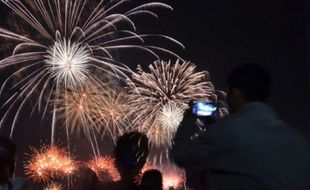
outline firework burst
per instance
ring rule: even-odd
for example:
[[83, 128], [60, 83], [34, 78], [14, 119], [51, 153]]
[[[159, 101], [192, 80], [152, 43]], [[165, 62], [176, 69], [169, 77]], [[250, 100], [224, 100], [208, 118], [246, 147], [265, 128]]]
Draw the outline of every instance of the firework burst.
[[128, 117], [127, 114], [127, 109], [129, 109], [126, 105], [124, 94], [115, 92], [108, 94], [109, 96], [106, 97], [107, 101], [109, 102], [99, 108], [93, 115], [95, 122], [99, 127], [101, 130], [101, 134], [105, 135], [109, 135], [116, 143], [116, 139], [126, 131], [126, 127], [128, 126], [130, 122]]
[[[163, 106], [160, 112], [158, 117], [159, 123], [163, 128], [164, 129], [168, 131], [168, 135], [174, 135], [178, 127], [183, 119], [183, 114], [184, 110], [176, 105], [172, 104], [167, 104]], [[172, 139], [174, 137], [169, 137], [169, 139]]]
[[[9, 66], [18, 66], [17, 71], [10, 76], [3, 84], [0, 93], [4, 91], [5, 88], [16, 75], [21, 75], [25, 77], [12, 87], [13, 95], [5, 103], [2, 107], [7, 107], [5, 114], [0, 123], [0, 127], [8, 115], [15, 110], [16, 111], [11, 130], [11, 137], [13, 134], [14, 128], [21, 112], [26, 103], [35, 93], [36, 89], [41, 89], [35, 103], [39, 110], [46, 110], [49, 100], [45, 103], [41, 100], [45, 97], [50, 98], [55, 95], [56, 100], [60, 90], [67, 90], [67, 88], [76, 88], [89, 82], [94, 83], [98, 81], [98, 77], [91, 72], [91, 68], [95, 68], [99, 70], [104, 74], [110, 74], [124, 80], [128, 79], [127, 75], [133, 72], [124, 64], [119, 62], [116, 57], [115, 53], [123, 49], [136, 49], [148, 53], [158, 59], [158, 53], [167, 53], [174, 56], [178, 56], [172, 52], [164, 48], [145, 44], [144, 40], [148, 38], [162, 38], [182, 47], [184, 46], [169, 36], [153, 34], [143, 34], [139, 35], [135, 32], [136, 28], [134, 23], [132, 17], [139, 15], [147, 15], [157, 17], [153, 10], [155, 8], [159, 8], [172, 9], [169, 5], [157, 2], [146, 3], [120, 13], [116, 11], [129, 0], [115, 0], [107, 1], [101, 0], [92, 10], [88, 10], [92, 2], [88, 0], [77, 0], [73, 1], [69, 0], [22, 0], [16, 0], [12, 1], [0, 0], [16, 14], [25, 21], [30, 28], [27, 31], [32, 35], [22, 34], [18, 34], [2, 28], [0, 28], [0, 37], [12, 40], [18, 43], [15, 47], [12, 55], [0, 61], [0, 67], [5, 68]], [[54, 111], [53, 115], [52, 142], [54, 138], [54, 129], [56, 116]], [[53, 109], [57, 108], [54, 104]]]
[[45, 147], [39, 150], [32, 147], [32, 151], [31, 158], [25, 166], [27, 174], [36, 181], [47, 181], [52, 179], [56, 177], [64, 177], [72, 175], [78, 168], [78, 167], [75, 161], [73, 161], [70, 157], [66, 156], [66, 152], [65, 149], [60, 149], [54, 146], [50, 146], [52, 147]]
[[79, 88], [73, 88], [65, 92], [61, 92], [59, 98], [54, 101], [57, 106], [56, 112], [58, 113], [59, 119], [63, 119], [70, 127], [72, 132], [76, 132], [78, 133], [83, 132], [91, 141], [99, 132], [105, 136], [111, 136], [114, 140], [123, 133], [123, 129], [128, 121], [125, 113], [124, 106], [123, 98], [113, 90], [107, 86], [99, 84], [88, 84]]
[[89, 58], [91, 55], [87, 47], [80, 44], [71, 43], [65, 39], [63, 41], [55, 42], [53, 46], [49, 49], [47, 51], [48, 54], [45, 61], [49, 67], [49, 71], [51, 76], [57, 81], [65, 81], [71, 87], [75, 87], [79, 85], [77, 84], [82, 84], [87, 78], [89, 71], [87, 68], [88, 66]]
[[102, 157], [96, 157], [88, 162], [87, 165], [87, 166], [95, 172], [99, 179], [100, 180], [105, 182], [109, 182], [109, 177], [112, 181], [116, 181], [120, 180], [120, 176], [116, 168], [114, 163], [114, 159], [110, 157], [104, 157], [100, 156]]
[[208, 78], [208, 72], [195, 72], [195, 65], [188, 62], [181, 63], [178, 59], [177, 62], [173, 64], [170, 62], [158, 61], [149, 66], [150, 72], [143, 71], [141, 67], [138, 67], [138, 72], [131, 77], [133, 77], [132, 81], [128, 81], [128, 104], [130, 107], [129, 114], [134, 115], [134, 122], [139, 130], [147, 134], [152, 144], [156, 146], [165, 145], [169, 145], [179, 123], [182, 119], [182, 114], [187, 105], [190, 100], [197, 100], [210, 101], [210, 97], [214, 94], [214, 89], [212, 83], [206, 79]]

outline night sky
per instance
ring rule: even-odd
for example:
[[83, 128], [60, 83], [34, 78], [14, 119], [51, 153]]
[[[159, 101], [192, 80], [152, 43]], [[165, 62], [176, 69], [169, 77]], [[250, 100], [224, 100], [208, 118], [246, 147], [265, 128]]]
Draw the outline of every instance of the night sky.
[[228, 0], [210, 1], [198, 1], [178, 0], [173, 3], [175, 11], [164, 19], [165, 28], [164, 33], [168, 33], [184, 43], [187, 48], [184, 54], [185, 58], [194, 62], [202, 69], [207, 69], [211, 75], [211, 79], [219, 89], [223, 89], [225, 85], [225, 78], [230, 71], [237, 65], [247, 62], [256, 62], [265, 66], [272, 75], [273, 83], [272, 93], [270, 99], [270, 103], [279, 114], [281, 118], [289, 122], [292, 126], [305, 132], [305, 135], [309, 135], [309, 90], [309, 63], [307, 60], [307, 23], [309, 16], [309, 3], [305, 8], [303, 1], [287, 0], [273, 0], [269, 1], [265, 0], [237, 1]]
[[[271, 96], [269, 101], [271, 105], [281, 118], [302, 132], [305, 136], [310, 137], [309, 120], [310, 93], [309, 84], [310, 75], [308, 50], [307, 35], [309, 31], [309, 4], [304, 5], [304, 1], [296, 0], [243, 0], [239, 1], [227, 0], [184, 0], [162, 1], [174, 6], [174, 11], [159, 11], [159, 19], [153, 19], [144, 18], [137, 19], [138, 33], [157, 33], [166, 34], [175, 38], [186, 46], [185, 51], [179, 48], [173, 49], [185, 59], [196, 63], [199, 70], [206, 69], [210, 72], [212, 81], [218, 89], [224, 89], [226, 76], [236, 66], [246, 62], [254, 62], [264, 65], [272, 75], [273, 85]], [[39, 122], [39, 117], [35, 114], [30, 121], [27, 116], [21, 120], [22, 125], [17, 129], [13, 139], [23, 146], [30, 144], [35, 145], [39, 143], [41, 138], [49, 139], [49, 126], [32, 126]], [[4, 23], [3, 17], [7, 14], [2, 4], [0, 8], [1, 23]], [[143, 64], [142, 59], [130, 60], [132, 68], [136, 64]], [[146, 0], [136, 0], [141, 3]], [[1, 72], [2, 76], [6, 74]]]

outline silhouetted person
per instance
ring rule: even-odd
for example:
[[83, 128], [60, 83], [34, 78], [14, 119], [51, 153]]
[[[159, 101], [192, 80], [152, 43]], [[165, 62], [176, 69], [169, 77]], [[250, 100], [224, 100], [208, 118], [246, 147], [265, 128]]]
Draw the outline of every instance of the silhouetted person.
[[179, 165], [187, 169], [194, 171], [205, 171], [209, 172], [209, 177], [205, 189], [216, 190], [301, 190], [310, 189], [310, 159], [308, 146], [306, 142], [300, 135], [278, 118], [272, 110], [264, 103], [269, 95], [270, 85], [270, 76], [261, 66], [254, 64], [246, 64], [239, 67], [231, 73], [227, 79], [227, 102], [232, 114], [226, 118], [207, 128], [207, 132], [199, 135], [195, 136], [195, 117], [188, 112], [177, 132], [175, 139], [175, 144], [172, 151], [175, 162]]
[[15, 168], [16, 151], [16, 147], [14, 143], [10, 140], [9, 139], [4, 137], [0, 137], [0, 190], [22, 190], [26, 188], [26, 181], [22, 178], [17, 178], [13, 179], [13, 176]]
[[[77, 172], [75, 172], [71, 189], [78, 190], [95, 190], [97, 187], [98, 183], [98, 179], [96, 174], [89, 168], [85, 166], [81, 166]], [[65, 182], [64, 184], [66, 184]]]
[[114, 151], [115, 155], [115, 163], [118, 170], [121, 176], [121, 181], [116, 182], [108, 183], [101, 185], [100, 189], [119, 190], [135, 190], [139, 189], [138, 184], [138, 178], [143, 167], [145, 163], [149, 152], [148, 145], [148, 138], [144, 134], [137, 132], [131, 132], [125, 134], [118, 139], [116, 143], [116, 146]]
[[162, 190], [163, 188], [163, 181], [161, 172], [157, 170], [153, 169], [154, 170], [149, 170], [145, 171], [141, 179], [141, 184], [140, 182], [141, 190]]

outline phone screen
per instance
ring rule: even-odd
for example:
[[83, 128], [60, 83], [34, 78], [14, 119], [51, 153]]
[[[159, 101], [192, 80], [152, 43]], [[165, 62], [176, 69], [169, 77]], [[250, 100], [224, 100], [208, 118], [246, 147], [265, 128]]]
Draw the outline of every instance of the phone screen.
[[212, 117], [216, 115], [216, 112], [217, 108], [214, 104], [207, 102], [194, 102], [192, 110], [194, 112], [192, 113], [198, 116], [212, 116]]

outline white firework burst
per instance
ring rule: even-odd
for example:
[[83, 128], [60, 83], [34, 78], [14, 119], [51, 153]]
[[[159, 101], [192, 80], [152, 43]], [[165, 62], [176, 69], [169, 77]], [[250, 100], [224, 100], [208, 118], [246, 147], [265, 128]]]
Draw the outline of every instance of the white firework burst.
[[[0, 61], [0, 68], [6, 68], [10, 66], [16, 66], [18, 70], [5, 80], [0, 91], [0, 93], [8, 90], [8, 86], [11, 91], [12, 95], [2, 106], [6, 111], [0, 122], [0, 128], [8, 116], [15, 112], [11, 130], [11, 137], [21, 112], [27, 101], [34, 97], [36, 101], [34, 105], [45, 112], [48, 106], [49, 99], [53, 98], [57, 100], [61, 90], [67, 90], [66, 88], [76, 87], [86, 83], [100, 83], [98, 75], [92, 74], [91, 70], [96, 69], [101, 71], [101, 75], [109, 74], [117, 77], [122, 80], [128, 79], [132, 72], [124, 63], [119, 62], [116, 53], [124, 49], [135, 49], [153, 56], [158, 60], [160, 52], [179, 57], [171, 51], [165, 48], [151, 45], [145, 43], [145, 39], [152, 38], [162, 38], [180, 47], [184, 48], [182, 44], [170, 37], [159, 34], [137, 34], [135, 24], [132, 19], [136, 15], [145, 15], [157, 17], [154, 8], [162, 8], [172, 10], [171, 6], [163, 3], [155, 2], [146, 3], [130, 9], [126, 9], [124, 5], [129, 0], [113, 0], [107, 1], [101, 0], [97, 5], [93, 6], [94, 2], [87, 0], [18, 0], [12, 1], [0, 0], [26, 23], [23, 30], [28, 32], [21, 35], [0, 27], [0, 37], [17, 42], [12, 55]], [[55, 130], [56, 111], [57, 107], [54, 103], [53, 107], [52, 142]], [[17, 74], [24, 77], [12, 86], [10, 85]], [[121, 6], [125, 11], [117, 12]], [[38, 95], [36, 89], [40, 89]]]
[[184, 109], [181, 108], [176, 105], [172, 104], [167, 104], [163, 106], [159, 114], [158, 118], [159, 122], [163, 127], [164, 129], [168, 131], [169, 135], [173, 137], [178, 127], [183, 119], [183, 117]]
[[[129, 115], [133, 115], [135, 126], [138, 130], [147, 134], [152, 144], [156, 146], [166, 145], [170, 145], [173, 136], [171, 132], [175, 131], [177, 129], [177, 125], [181, 117], [181, 112], [183, 112], [190, 100], [212, 101], [210, 99], [214, 93], [214, 89], [212, 83], [208, 79], [208, 73], [204, 71], [202, 72], [195, 72], [196, 66], [189, 62], [182, 62], [177, 59], [176, 63], [158, 61], [149, 66], [150, 72], [143, 71], [141, 67], [138, 68], [138, 72], [133, 75], [132, 81], [128, 81], [128, 97]], [[169, 116], [170, 118], [173, 111], [176, 115], [175, 120], [169, 121]]]
[[83, 83], [87, 78], [89, 72], [88, 67], [89, 67], [88, 63], [91, 55], [89, 49], [84, 45], [77, 43], [73, 43], [64, 39], [64, 40], [56, 42], [47, 51], [48, 55], [45, 61], [49, 66], [49, 71], [56, 81], [65, 81], [71, 87], [75, 87]]

